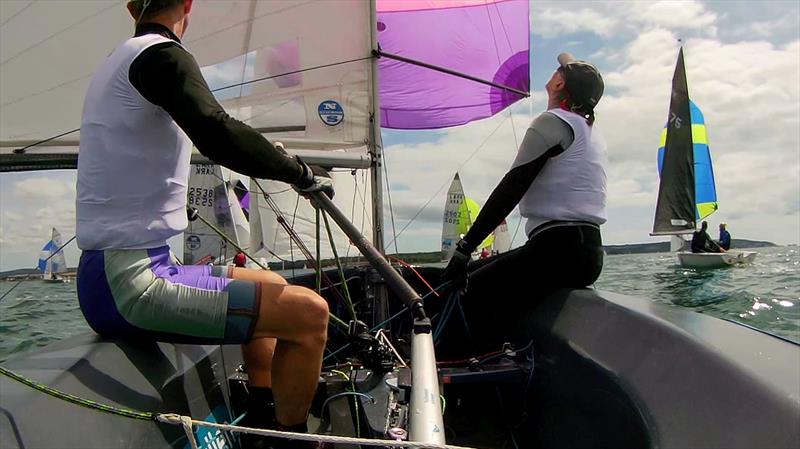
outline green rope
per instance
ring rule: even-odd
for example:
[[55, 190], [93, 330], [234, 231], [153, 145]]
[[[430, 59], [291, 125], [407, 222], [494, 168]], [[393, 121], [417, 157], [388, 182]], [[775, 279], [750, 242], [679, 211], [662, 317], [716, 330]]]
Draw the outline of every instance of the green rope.
[[94, 401], [78, 397], [53, 388], [24, 377], [0, 366], [0, 373], [25, 385], [59, 399], [81, 406], [111, 414], [136, 419], [150, 421], [155, 421], [158, 413], [147, 412], [125, 409], [98, 403]]
[[336, 316], [330, 313], [329, 312], [329, 317], [330, 321], [331, 321], [343, 328], [343, 330], [347, 330], [349, 329], [349, 325], [342, 320]]
[[342, 265], [336, 249], [334, 240], [329, 222], [326, 214], [323, 211], [322, 215], [335, 261], [336, 263], [345, 298], [352, 320], [356, 320], [357, 318], [355, 312], [354, 307], [348, 287]]

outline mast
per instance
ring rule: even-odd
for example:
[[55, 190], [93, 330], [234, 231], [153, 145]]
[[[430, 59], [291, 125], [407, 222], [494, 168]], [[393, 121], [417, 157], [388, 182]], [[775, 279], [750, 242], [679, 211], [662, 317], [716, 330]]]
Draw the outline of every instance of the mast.
[[[373, 246], [380, 254], [385, 254], [383, 224], [384, 226], [383, 203], [383, 181], [382, 144], [380, 119], [379, 76], [379, 62], [377, 57], [373, 57], [371, 61], [371, 117], [369, 151], [372, 156], [370, 165], [372, 201], [373, 235]], [[388, 301], [386, 288], [382, 285], [377, 285], [374, 292], [376, 301], [374, 310], [376, 322], [384, 322], [388, 317]], [[374, 52], [378, 50], [377, 27], [377, 11], [376, 0], [370, 0], [370, 32], [371, 48]]]
[[[383, 219], [383, 201], [382, 146], [380, 122], [379, 75], [378, 58], [376, 57], [371, 60], [372, 69], [371, 92], [371, 122], [369, 150], [372, 154], [371, 169], [371, 176], [373, 199], [372, 209], [373, 223], [373, 245], [379, 252], [384, 253]], [[376, 51], [378, 47], [377, 32], [377, 15], [376, 0], [370, 0], [370, 28], [371, 48]]]
[[683, 52], [681, 46], [673, 78], [670, 107], [663, 152], [658, 198], [652, 235], [684, 234], [694, 231], [696, 219], [694, 157], [691, 114]]

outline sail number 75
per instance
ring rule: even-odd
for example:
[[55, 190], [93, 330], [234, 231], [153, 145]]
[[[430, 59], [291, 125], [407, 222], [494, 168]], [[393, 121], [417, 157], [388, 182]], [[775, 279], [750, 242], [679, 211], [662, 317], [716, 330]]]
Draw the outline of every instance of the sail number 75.
[[673, 124], [674, 124], [675, 128], [681, 128], [682, 120], [682, 118], [671, 112], [670, 115], [669, 122]]

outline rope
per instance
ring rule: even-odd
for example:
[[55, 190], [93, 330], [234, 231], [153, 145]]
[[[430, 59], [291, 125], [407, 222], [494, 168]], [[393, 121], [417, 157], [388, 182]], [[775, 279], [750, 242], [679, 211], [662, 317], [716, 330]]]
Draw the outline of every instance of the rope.
[[383, 154], [384, 176], [389, 206], [390, 218], [391, 226], [392, 224], [393, 240], [396, 254], [400, 254], [399, 253], [397, 238], [398, 237], [395, 222], [391, 192], [391, 187], [388, 174], [389, 174], [389, 169], [388, 167], [386, 153]]
[[[329, 241], [337, 268], [345, 298], [352, 320], [357, 320], [356, 314], [350, 293], [347, 285], [346, 278], [340, 259], [337, 252], [334, 239], [326, 213], [323, 210], [321, 213], [326, 229]], [[316, 209], [320, 214], [321, 209]]]
[[366, 399], [371, 402], [369, 403], [376, 404], [375, 398], [367, 394], [355, 391], [348, 391], [336, 394], [335, 394], [327, 398], [323, 403], [321, 407], [321, 410], [323, 413], [330, 401], [343, 397], [350, 396], [358, 396]]
[[199, 449], [197, 443], [193, 430], [191, 418], [186, 416], [180, 416], [180, 423], [186, 435], [187, 439], [190, 443], [192, 449]]
[[417, 271], [415, 267], [401, 259], [396, 257], [387, 255], [387, 258], [391, 259], [396, 261], [402, 265], [410, 269], [424, 284], [435, 296], [440, 297], [439, 293], [433, 288], [421, 274]]
[[5, 368], [0, 365], [0, 373], [29, 387], [59, 399], [84, 407], [115, 415], [134, 419], [150, 421], [156, 420], [156, 413], [139, 411], [110, 406], [69, 394], [24, 377]]
[[309, 442], [360, 445], [376, 447], [407, 448], [434, 449], [476, 449], [470, 447], [412, 441], [400, 441], [347, 437], [341, 436], [298, 433], [280, 431], [237, 426], [191, 419], [177, 414], [160, 414], [155, 418], [160, 422], [175, 425], [184, 425], [184, 419], [193, 426], [212, 428], [227, 431], [244, 433]]
[[77, 405], [117, 416], [146, 421], [155, 421], [173, 425], [178, 425], [183, 428], [193, 449], [198, 449], [197, 443], [193, 431], [194, 426], [213, 428], [226, 431], [246, 433], [295, 440], [349, 444], [358, 444], [377, 447], [419, 448], [440, 449], [473, 449], [465, 447], [431, 443], [382, 440], [323, 435], [296, 433], [253, 428], [195, 420], [188, 416], [168, 413], [164, 414], [126, 409], [103, 404], [69, 394], [24, 377], [0, 366], [0, 373], [36, 390]]

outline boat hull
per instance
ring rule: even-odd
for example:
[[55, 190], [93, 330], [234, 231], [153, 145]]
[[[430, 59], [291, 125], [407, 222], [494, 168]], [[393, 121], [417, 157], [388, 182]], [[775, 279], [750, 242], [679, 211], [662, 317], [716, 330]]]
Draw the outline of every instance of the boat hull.
[[756, 252], [736, 251], [731, 251], [723, 253], [702, 253], [678, 252], [677, 255], [680, 265], [687, 268], [704, 269], [722, 268], [737, 265], [744, 265], [753, 263], [757, 254]]
[[[4, 362], [3, 366], [20, 375], [64, 392], [100, 403], [131, 410], [150, 412], [179, 413], [201, 419], [219, 422], [231, 421], [227, 377], [241, 361], [239, 347], [177, 345], [158, 343], [135, 343], [104, 339], [92, 333], [70, 338], [29, 354]], [[117, 448], [191, 448], [181, 427], [142, 420], [130, 419], [75, 405], [35, 390], [4, 376], [0, 377], [0, 447], [13, 449], [36, 448], [112, 449]], [[201, 449], [234, 449], [237, 444], [212, 429], [194, 429]]]
[[[443, 374], [443, 395], [446, 400], [445, 425], [448, 443], [476, 447], [501, 447], [513, 438], [517, 447], [558, 448], [568, 447], [663, 448], [710, 447], [741, 448], [759, 447], [796, 448], [800, 439], [800, 382], [800, 345], [730, 322], [645, 299], [586, 289], [565, 289], [547, 292], [517, 292], [519, 299], [504, 297], [503, 307], [484, 307], [464, 301], [466, 321], [470, 321], [473, 341], [460, 337], [454, 318], [437, 347], [437, 362], [462, 359], [452, 348], [470, 351], [490, 334], [500, 341], [514, 342], [516, 358], [533, 358], [533, 369], [511, 365], [511, 355], [485, 363], [470, 363], [461, 372]], [[157, 344], [129, 344], [85, 334], [3, 363], [9, 369], [58, 389], [99, 402], [142, 411], [176, 412], [202, 419], [229, 420], [237, 402], [226, 387], [241, 359], [238, 348]], [[0, 379], [0, 447], [75, 448], [188, 448], [187, 441], [180, 428], [108, 415], [66, 403], [5, 378]], [[340, 435], [355, 435], [350, 406], [344, 399], [332, 403], [331, 420], [350, 421], [350, 431], [331, 430]], [[385, 422], [385, 412], [361, 397], [361, 410], [373, 409], [377, 422]], [[426, 300], [431, 316], [440, 316], [444, 298]], [[360, 292], [358, 271], [347, 270], [350, 292]], [[393, 336], [403, 336], [408, 322], [401, 319], [391, 322]], [[430, 281], [439, 275], [440, 269], [417, 268]], [[408, 280], [422, 291], [421, 280], [403, 268]], [[403, 308], [390, 296], [390, 314]], [[219, 441], [219, 435], [198, 436], [198, 441]], [[294, 278], [295, 283], [306, 284], [313, 276]], [[237, 446], [234, 441], [228, 446], [200, 445], [205, 449]], [[42, 432], [43, 421], [58, 431]], [[400, 352], [406, 352], [402, 338], [396, 341]], [[328, 381], [327, 394], [335, 393]], [[329, 342], [337, 341], [336, 333], [332, 333]]]
[[70, 279], [64, 278], [43, 278], [42, 281], [46, 283], [71, 283]]

